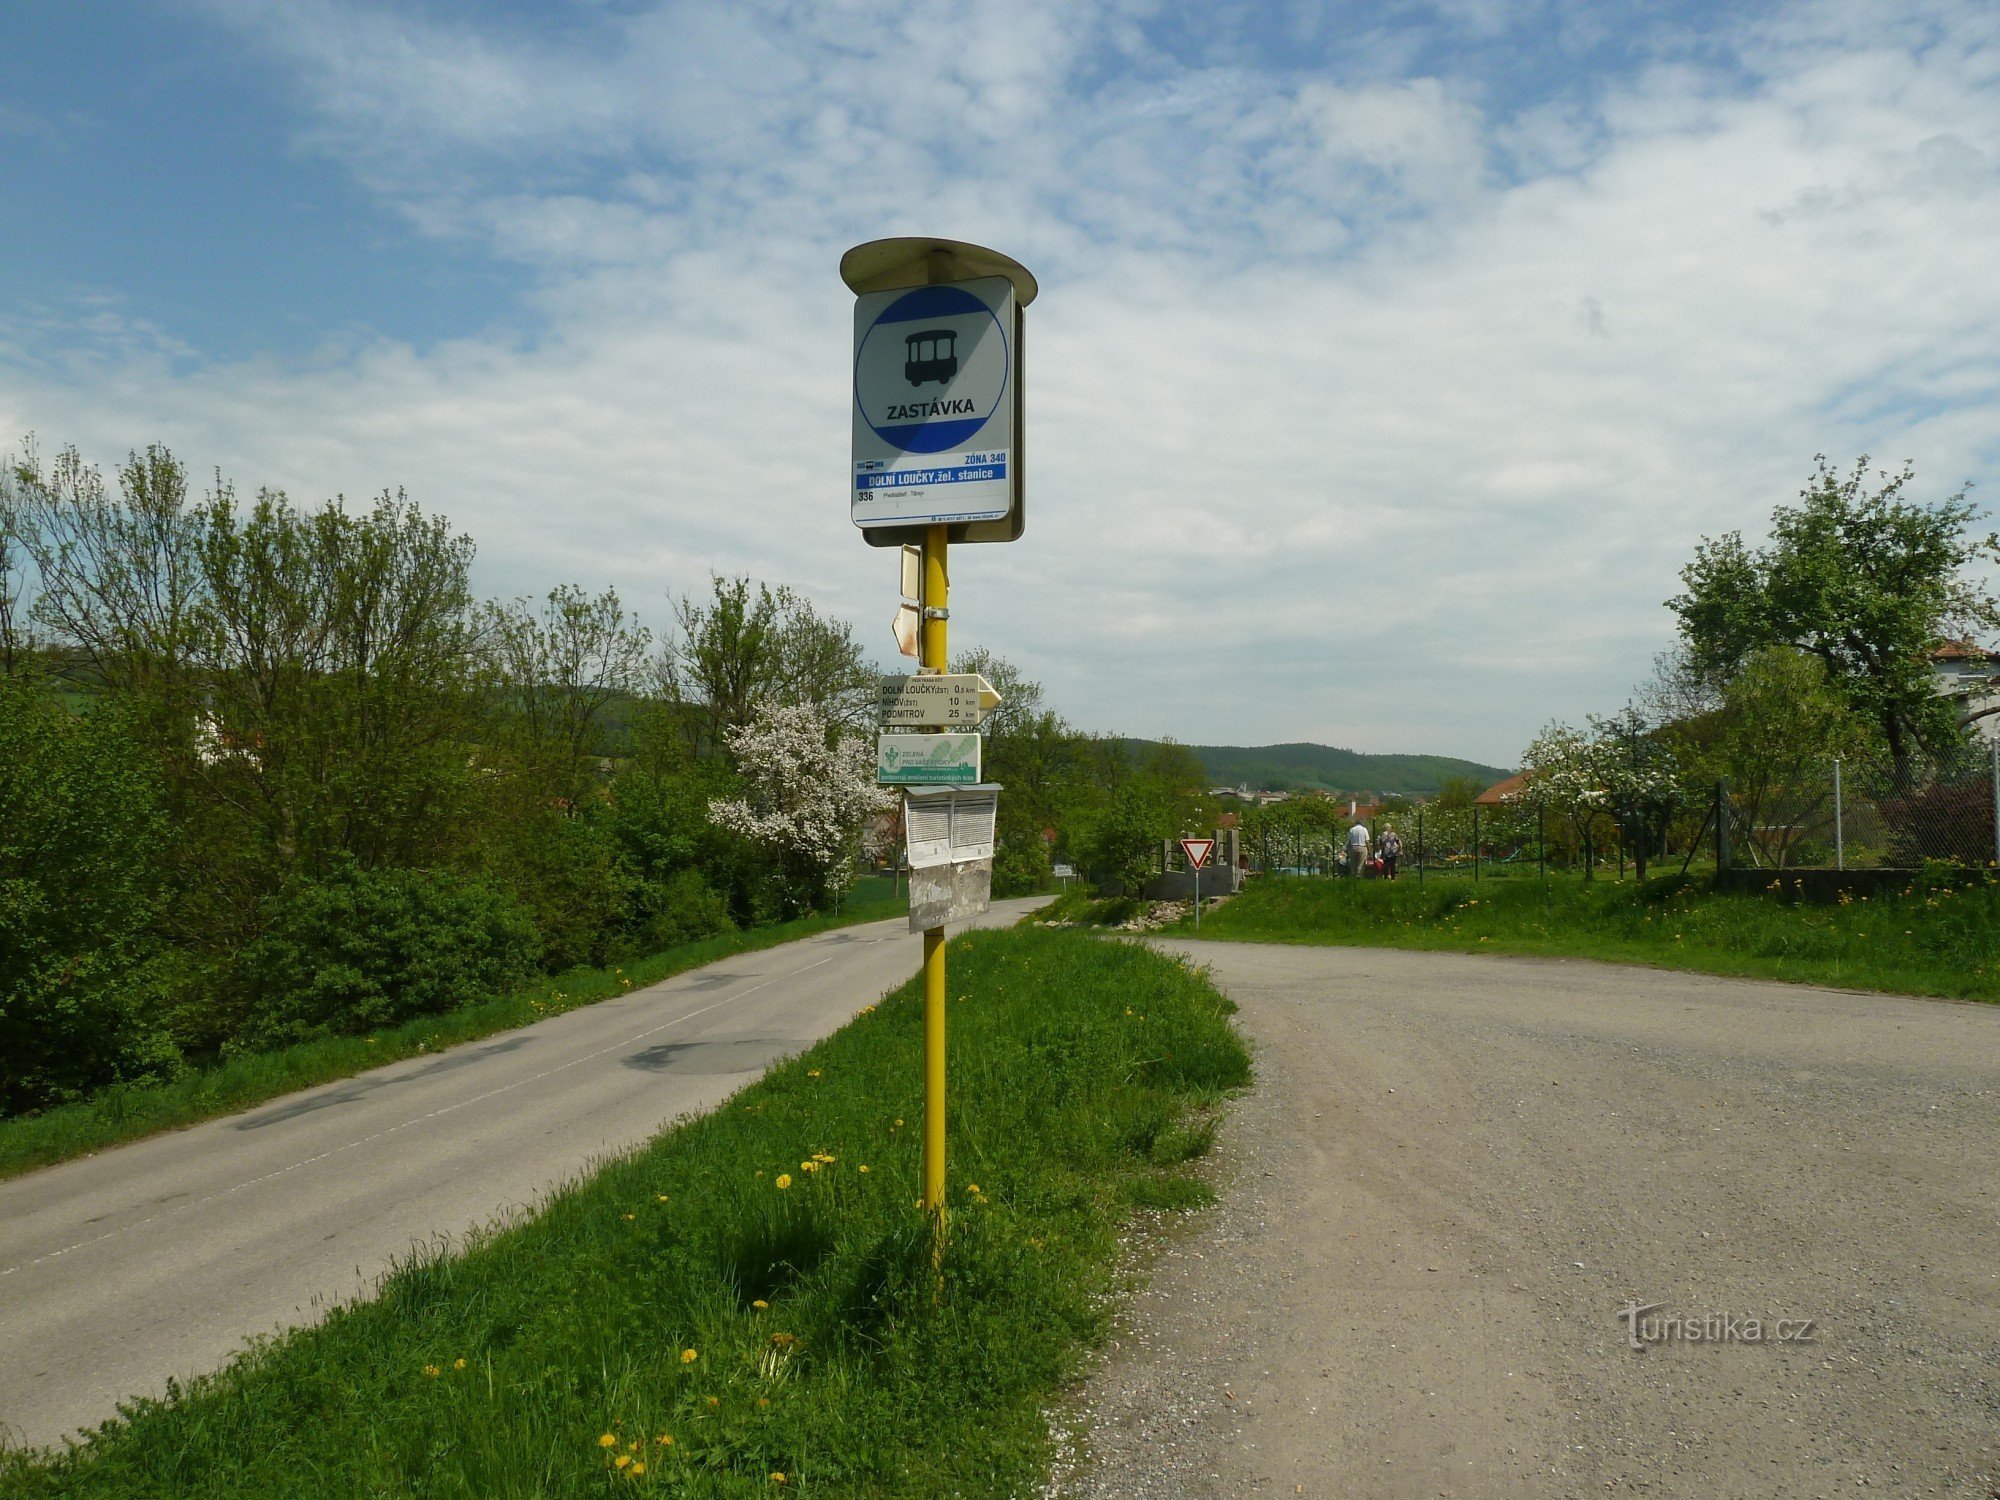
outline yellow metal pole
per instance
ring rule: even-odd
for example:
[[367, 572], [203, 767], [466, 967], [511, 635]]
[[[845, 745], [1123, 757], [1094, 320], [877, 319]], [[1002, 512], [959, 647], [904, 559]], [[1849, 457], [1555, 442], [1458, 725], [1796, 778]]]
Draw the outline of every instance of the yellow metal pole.
[[[924, 1027], [925, 1097], [923, 1177], [925, 1206], [934, 1218], [941, 1248], [946, 1196], [946, 1136], [945, 1113], [946, 1059], [946, 938], [943, 926], [927, 929], [924, 935]], [[929, 525], [924, 546], [923, 627], [923, 666], [941, 672], [946, 670], [948, 574], [946, 563], [947, 538], [945, 525]]]

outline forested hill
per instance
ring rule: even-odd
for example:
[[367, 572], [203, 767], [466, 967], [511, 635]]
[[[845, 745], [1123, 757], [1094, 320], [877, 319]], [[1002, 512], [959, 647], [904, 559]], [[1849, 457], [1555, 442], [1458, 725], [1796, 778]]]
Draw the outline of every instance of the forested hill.
[[[1254, 790], [1329, 790], [1432, 794], [1446, 777], [1472, 778], [1485, 787], [1508, 777], [1513, 771], [1446, 756], [1415, 754], [1367, 754], [1311, 743], [1292, 743], [1257, 747], [1211, 746], [1198, 745], [1187, 747], [1203, 762], [1211, 786], [1247, 786]], [[1143, 751], [1148, 742], [1130, 741], [1132, 749]]]

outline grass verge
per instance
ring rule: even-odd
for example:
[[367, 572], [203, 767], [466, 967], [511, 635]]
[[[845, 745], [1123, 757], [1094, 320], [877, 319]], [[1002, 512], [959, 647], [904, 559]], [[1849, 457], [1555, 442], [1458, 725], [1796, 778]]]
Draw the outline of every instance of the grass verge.
[[545, 1496], [997, 1496], [1024, 1493], [1047, 1469], [1046, 1406], [1105, 1328], [1120, 1225], [1135, 1205], [1186, 1205], [1205, 1196], [1186, 1162], [1208, 1147], [1201, 1115], [1250, 1075], [1225, 999], [1188, 968], [1141, 948], [1068, 933], [1013, 930], [973, 934], [952, 944], [949, 1235], [939, 1281], [920, 1193], [921, 1003], [916, 982], [721, 1106], [558, 1196], [535, 1220], [491, 1235], [463, 1256], [415, 1263], [386, 1280], [380, 1297], [252, 1351], [163, 1402], [142, 1402], [63, 1455], [0, 1455], [0, 1497]]
[[2000, 1000], [2000, 884], [1917, 878], [1903, 891], [1826, 905], [1790, 904], [1771, 894], [1716, 893], [1694, 880], [1666, 877], [1645, 882], [1554, 878], [1545, 889], [1538, 881], [1478, 882], [1462, 879], [1411, 881], [1257, 880], [1203, 917], [1202, 938], [1511, 953], [1629, 962], [1722, 974], [1986, 1001]]
[[892, 917], [907, 910], [906, 898], [891, 892], [888, 880], [865, 880], [838, 916], [823, 914], [722, 935], [638, 959], [620, 967], [575, 969], [479, 1004], [358, 1037], [335, 1037], [238, 1057], [160, 1084], [116, 1085], [87, 1099], [35, 1114], [0, 1121], [0, 1180], [114, 1145], [243, 1110], [294, 1091], [353, 1076], [382, 1064], [447, 1048], [515, 1028], [652, 983], [735, 954], [765, 949], [835, 928]]

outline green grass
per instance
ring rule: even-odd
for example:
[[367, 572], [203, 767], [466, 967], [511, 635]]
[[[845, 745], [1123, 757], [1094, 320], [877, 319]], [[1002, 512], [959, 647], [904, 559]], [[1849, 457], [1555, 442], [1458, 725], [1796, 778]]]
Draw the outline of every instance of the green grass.
[[[920, 1193], [921, 1005], [916, 981], [726, 1103], [559, 1196], [533, 1222], [489, 1236], [463, 1256], [414, 1263], [388, 1280], [379, 1299], [267, 1344], [161, 1403], [143, 1402], [65, 1455], [0, 1455], [0, 1497], [238, 1497], [815, 1496], [1004, 1496], [1036, 1490], [1051, 1454], [1044, 1412], [1106, 1329], [1121, 1226], [1136, 1206], [1200, 1203], [1206, 1191], [1187, 1166], [1213, 1138], [1203, 1119], [1250, 1074], [1247, 1054], [1225, 1018], [1233, 1007], [1197, 974], [1152, 951], [1071, 933], [1011, 929], [956, 939], [951, 947], [949, 1237], [939, 1282]], [[619, 1454], [641, 1456], [644, 1475], [613, 1467]]]
[[0, 1180], [127, 1141], [246, 1109], [287, 1093], [352, 1076], [382, 1064], [476, 1040], [625, 992], [738, 953], [760, 950], [839, 927], [891, 917], [907, 910], [907, 901], [885, 878], [863, 879], [838, 916], [820, 915], [719, 936], [635, 960], [621, 967], [576, 969], [480, 1004], [361, 1037], [330, 1038], [266, 1053], [243, 1055], [160, 1084], [114, 1086], [84, 1101], [0, 1122]]
[[1713, 894], [1702, 882], [1670, 876], [1639, 882], [1552, 876], [1545, 890], [1539, 881], [1430, 878], [1422, 887], [1411, 881], [1258, 880], [1202, 918], [1202, 938], [1492, 952], [1589, 958], [1724, 974], [1988, 1001], [2000, 1000], [2000, 884], [1914, 879], [1904, 892], [1828, 905], [1790, 904], [1771, 894]]

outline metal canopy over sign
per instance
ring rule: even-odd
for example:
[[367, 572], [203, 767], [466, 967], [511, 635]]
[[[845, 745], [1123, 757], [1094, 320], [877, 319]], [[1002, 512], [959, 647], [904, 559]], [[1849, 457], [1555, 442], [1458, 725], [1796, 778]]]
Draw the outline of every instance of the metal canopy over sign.
[[863, 528], [1004, 520], [1015, 508], [1015, 291], [1008, 277], [991, 276], [963, 282], [872, 293], [858, 298], [855, 307], [852, 520]]
[[1180, 846], [1188, 862], [1190, 869], [1198, 871], [1205, 867], [1213, 851], [1215, 843], [1214, 838], [1182, 838], [1180, 842]]
[[885, 733], [878, 735], [877, 784], [882, 785], [929, 785], [970, 786], [980, 781], [982, 739], [977, 733]]
[[913, 676], [884, 676], [878, 684], [878, 723], [883, 729], [977, 727], [1003, 701], [983, 676], [974, 673], [932, 674]]

